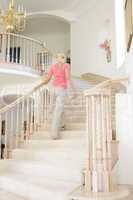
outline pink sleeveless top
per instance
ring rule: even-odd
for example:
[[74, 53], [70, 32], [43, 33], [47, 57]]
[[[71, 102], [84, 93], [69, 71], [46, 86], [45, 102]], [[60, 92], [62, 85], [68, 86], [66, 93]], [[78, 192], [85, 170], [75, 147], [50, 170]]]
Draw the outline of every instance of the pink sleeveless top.
[[62, 88], [67, 89], [68, 85], [68, 82], [66, 76], [69, 72], [69, 64], [65, 63], [64, 63], [62, 67], [63, 68], [58, 68], [57, 64], [53, 64], [49, 70], [48, 73], [48, 77], [52, 76], [52, 75], [54, 76], [53, 85], [56, 87], [64, 87]]

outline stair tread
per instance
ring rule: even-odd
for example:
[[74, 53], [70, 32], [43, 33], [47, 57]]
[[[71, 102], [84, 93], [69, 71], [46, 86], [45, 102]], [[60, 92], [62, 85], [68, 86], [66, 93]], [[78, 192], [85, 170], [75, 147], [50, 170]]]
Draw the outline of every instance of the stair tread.
[[28, 150], [22, 149], [24, 150], [15, 150], [13, 154], [13, 159], [20, 161], [23, 160], [27, 160], [32, 162], [33, 161], [40, 161], [41, 159], [42, 164], [48, 163], [50, 165], [57, 167], [73, 168], [77, 168], [78, 164], [81, 167], [85, 166], [85, 162], [87, 159], [87, 157], [85, 153], [87, 151], [73, 151], [75, 152], [68, 151], [64, 151], [64, 152], [59, 150], [57, 151], [44, 151]]
[[[54, 167], [54, 170], [65, 171], [70, 169], [76, 171], [74, 172], [78, 172], [80, 167], [78, 169], [78, 166], [76, 170], [75, 168], [72, 169], [72, 167], [70, 165], [66, 167], [58, 166], [53, 166], [47, 162], [44, 163], [43, 161], [41, 162], [42, 161], [30, 160], [20, 160], [18, 163], [18, 160], [12, 159], [8, 160], [7, 162], [10, 167], [9, 171], [10, 169], [11, 171], [15, 169], [15, 168], [14, 168], [16, 164], [16, 167], [18, 167], [25, 166], [25, 169], [27, 168], [26, 167], [30, 167], [28, 168], [26, 169], [28, 169], [31, 167], [32, 167], [31, 169], [33, 169], [33, 167], [40, 167], [44, 168], [46, 172], [46, 168], [49, 169], [53, 170]], [[81, 161], [83, 160], [79, 160], [79, 162]]]
[[19, 195], [9, 192], [6, 191], [2, 189], [0, 189], [0, 199], [3, 200], [29, 200], [29, 199], [22, 197]]
[[[55, 199], [61, 197], [66, 196], [71, 192], [72, 188], [74, 188], [78, 186], [80, 184], [77, 182], [70, 182], [54, 179], [52, 179], [45, 177], [45, 179], [41, 177], [38, 177], [28, 176], [22, 173], [18, 173], [14, 172], [16, 173], [6, 173], [1, 176], [0, 175], [1, 187], [6, 187], [9, 189], [7, 190], [14, 191], [15, 193], [16, 188], [16, 184], [18, 188], [19, 187], [17, 192], [19, 192], [20, 189], [26, 197], [28, 197], [32, 195], [31, 192], [40, 200], [39, 195], [41, 195], [43, 200], [44, 197], [55, 197]], [[35, 194], [38, 192], [38, 195]]]
[[[84, 137], [85, 137], [86, 131], [77, 131], [79, 130], [73, 131], [74, 130], [69, 131], [65, 130], [67, 131], [61, 131], [62, 140], [60, 141], [65, 140], [71, 140], [72, 138], [76, 138], [74, 139], [81, 137], [79, 138]], [[39, 131], [34, 134], [33, 137], [34, 138], [38, 136], [39, 137], [43, 137], [47, 139], [50, 139], [50, 135], [49, 131], [41, 130], [43, 131]]]
[[[53, 186], [57, 187], [56, 186], [62, 187], [60, 186], [68, 186], [68, 183], [67, 181], [63, 181], [58, 179], [53, 179], [45, 177], [45, 179], [42, 177], [28, 176], [23, 173], [18, 173], [14, 172], [16, 173], [6, 173], [1, 176], [2, 177], [7, 177], [19, 179], [25, 182], [31, 183], [32, 185], [32, 183], [36, 185], [42, 186], [43, 187], [49, 185], [55, 187]], [[74, 182], [70, 182], [69, 184], [72, 184], [76, 182]]]

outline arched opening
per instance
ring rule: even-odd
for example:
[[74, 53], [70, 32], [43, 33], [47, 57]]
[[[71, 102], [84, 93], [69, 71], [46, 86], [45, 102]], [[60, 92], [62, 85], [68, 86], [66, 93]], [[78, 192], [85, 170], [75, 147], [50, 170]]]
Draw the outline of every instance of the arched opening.
[[70, 50], [70, 23], [56, 16], [44, 15], [38, 15], [40, 16], [29, 17], [27, 22], [28, 24], [26, 29], [24, 33], [24, 35], [31, 37], [35, 39], [40, 40], [45, 42], [47, 47], [52, 53], [53, 55], [57, 53], [58, 52], [62, 52], [66, 54], [67, 54], [68, 50]]

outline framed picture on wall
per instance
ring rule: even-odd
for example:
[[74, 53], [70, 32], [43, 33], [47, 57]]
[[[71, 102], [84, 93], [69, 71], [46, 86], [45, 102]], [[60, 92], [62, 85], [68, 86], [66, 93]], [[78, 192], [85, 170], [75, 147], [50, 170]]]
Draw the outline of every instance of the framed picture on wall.
[[132, 0], [125, 0], [125, 21], [126, 35], [126, 41], [127, 49], [128, 53], [131, 47], [133, 36], [133, 21], [132, 16], [133, 12], [132, 5], [133, 7]]

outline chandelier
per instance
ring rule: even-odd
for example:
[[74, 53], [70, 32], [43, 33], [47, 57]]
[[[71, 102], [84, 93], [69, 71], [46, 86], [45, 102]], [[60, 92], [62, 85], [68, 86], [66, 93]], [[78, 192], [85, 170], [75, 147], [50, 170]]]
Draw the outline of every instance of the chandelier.
[[[15, 6], [14, 4], [14, 0], [9, 0], [9, 2], [8, 9], [5, 11], [1, 9], [0, 12], [0, 23], [5, 27], [3, 28], [7, 31], [5, 32], [12, 32], [17, 33], [15, 32], [20, 32], [24, 31], [24, 30], [26, 26], [26, 9], [25, 11], [23, 5], [21, 5]], [[18, 9], [15, 9], [16, 8]]]

